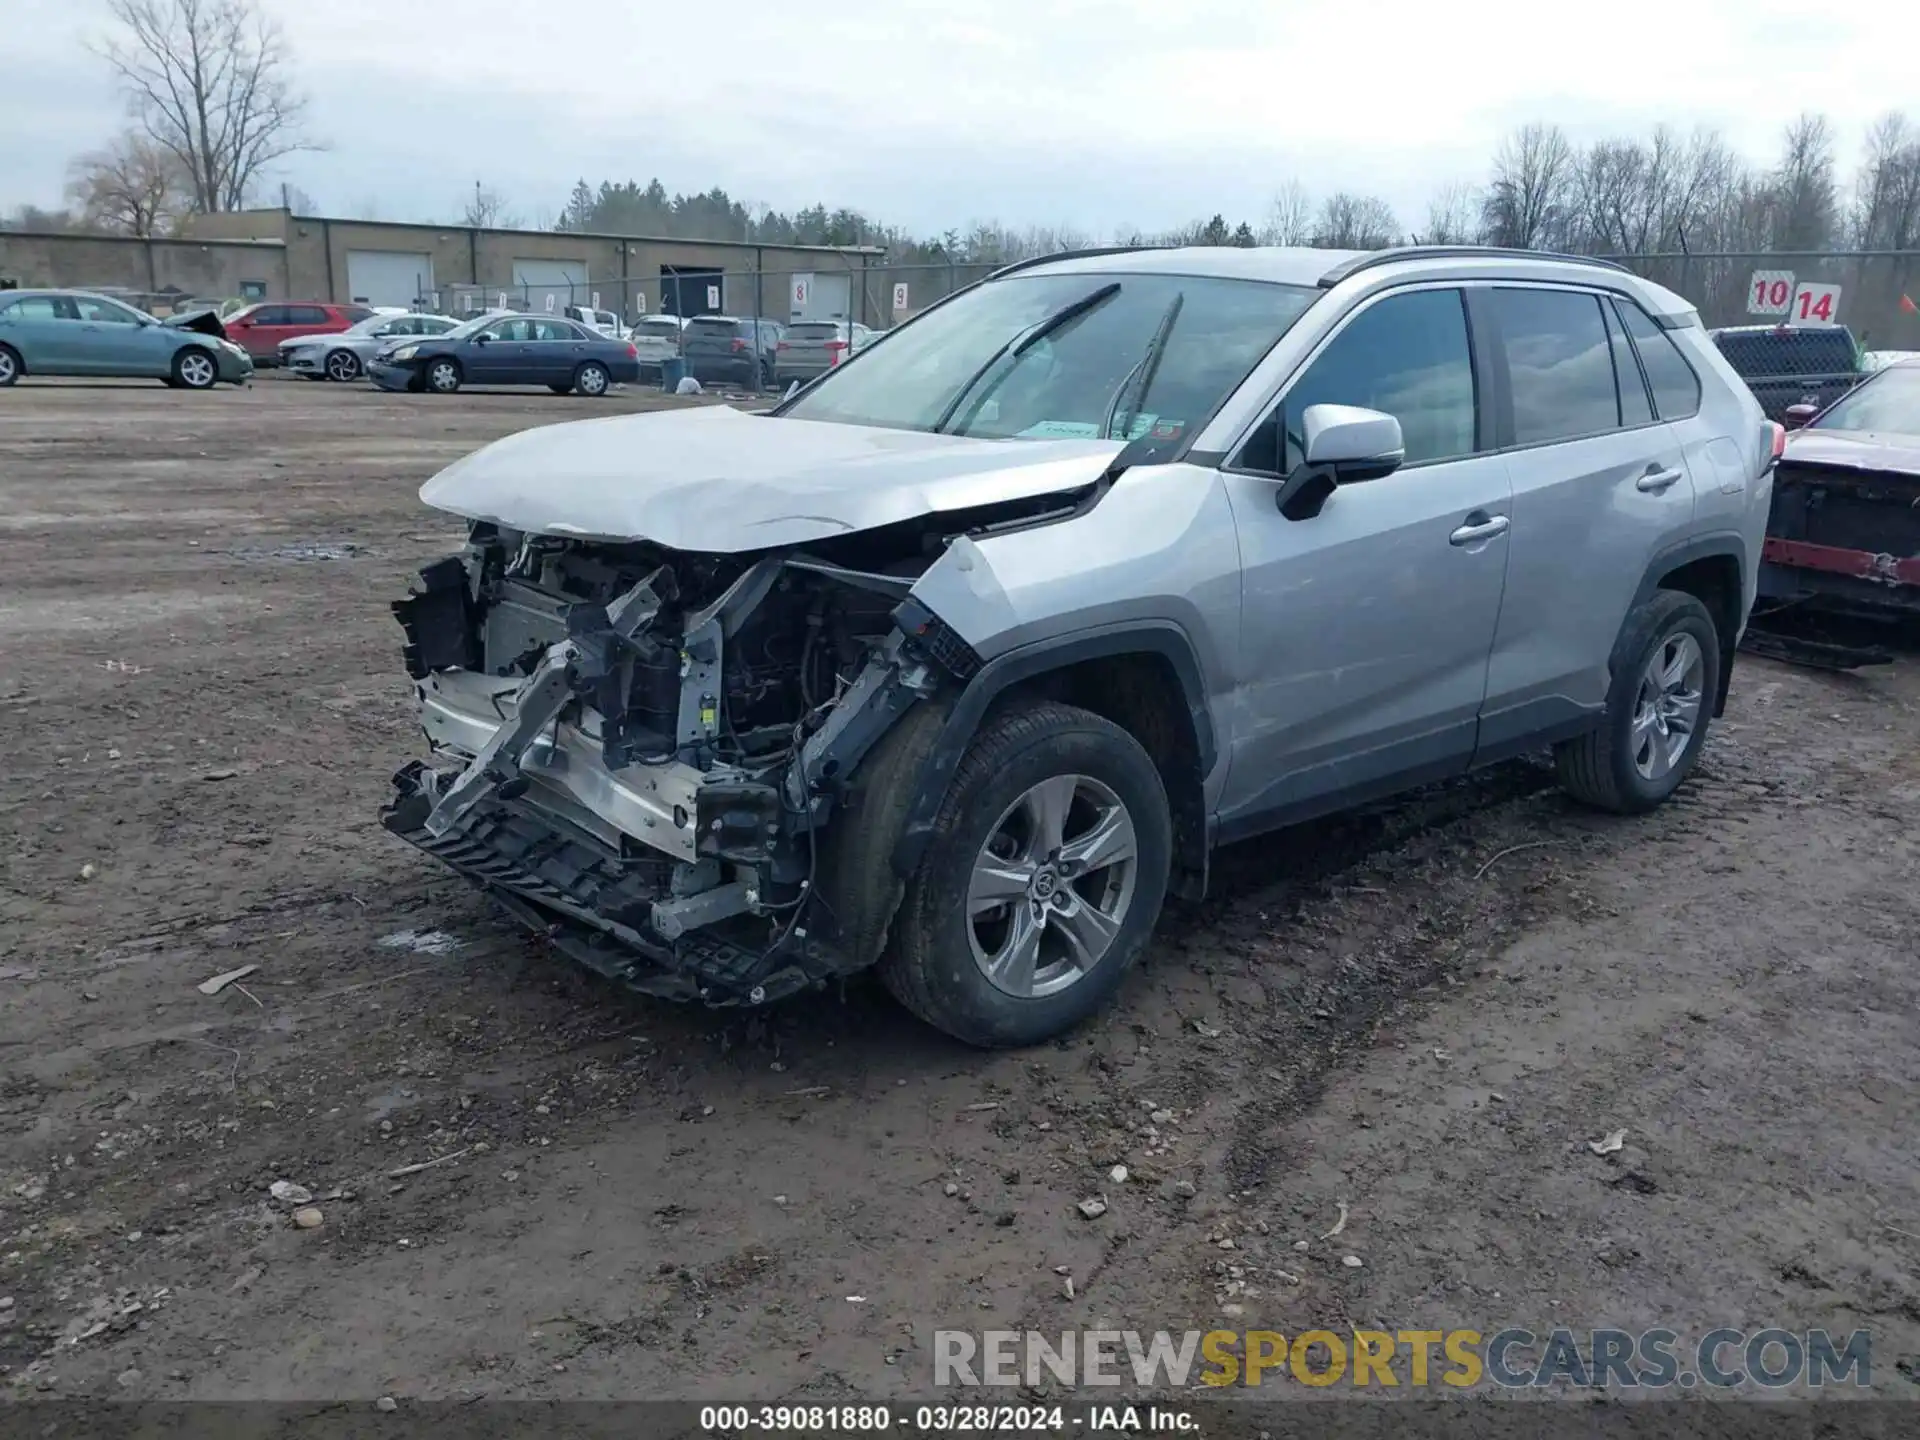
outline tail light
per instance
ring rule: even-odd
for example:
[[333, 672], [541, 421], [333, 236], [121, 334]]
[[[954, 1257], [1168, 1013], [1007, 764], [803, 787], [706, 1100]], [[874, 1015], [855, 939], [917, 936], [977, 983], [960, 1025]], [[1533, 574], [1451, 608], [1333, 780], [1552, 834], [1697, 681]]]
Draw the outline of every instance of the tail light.
[[848, 342], [836, 339], [825, 343], [825, 348], [828, 352], [830, 365], [836, 365], [841, 362], [844, 357], [843, 352], [847, 350]]
[[747, 348], [747, 342], [741, 338], [734, 338], [731, 342], [730, 349], [734, 352], [744, 352]]
[[790, 349], [789, 343], [783, 340], [777, 343], [776, 348], [779, 351], [786, 351]]
[[638, 354], [636, 345], [630, 341], [626, 347], [628, 359], [637, 359]]
[[1779, 461], [1785, 450], [1787, 433], [1783, 425], [1768, 420], [1765, 424], [1769, 434], [1769, 443], [1770, 453], [1768, 463], [1768, 468]]

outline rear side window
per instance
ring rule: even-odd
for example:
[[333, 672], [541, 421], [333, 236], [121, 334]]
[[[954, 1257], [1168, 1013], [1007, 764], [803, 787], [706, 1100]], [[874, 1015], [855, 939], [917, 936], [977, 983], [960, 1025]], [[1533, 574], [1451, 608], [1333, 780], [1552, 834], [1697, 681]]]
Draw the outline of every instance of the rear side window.
[[290, 307], [275, 305], [263, 305], [250, 312], [242, 312], [236, 319], [245, 319], [256, 325], [269, 326], [295, 323], [289, 318]]
[[1490, 297], [1509, 371], [1515, 444], [1528, 445], [1568, 439], [1614, 430], [1620, 425], [1620, 409], [1609, 345], [1598, 298], [1578, 291], [1495, 289]]
[[[324, 307], [316, 306], [294, 305], [286, 307], [287, 318], [278, 323], [294, 325], [324, 325], [331, 322], [331, 318]], [[373, 312], [365, 311], [360, 318]]]
[[1698, 377], [1672, 340], [1632, 301], [1622, 299], [1616, 304], [1637, 351], [1652, 391], [1656, 412], [1662, 421], [1685, 419], [1697, 413], [1701, 402], [1701, 386]]
[[354, 305], [350, 305], [342, 307], [342, 313], [350, 323], [357, 323], [371, 317], [375, 312], [369, 307]]
[[1603, 302], [1602, 306], [1620, 399], [1621, 424], [1628, 428], [1651, 423], [1654, 417], [1645, 380], [1638, 360], [1612, 304]]
[[1280, 474], [1290, 474], [1304, 459], [1302, 416], [1314, 404], [1356, 405], [1393, 415], [1401, 423], [1406, 466], [1466, 456], [1476, 449], [1475, 386], [1461, 292], [1445, 288], [1388, 296], [1362, 311], [1334, 337], [1288, 390], [1276, 415], [1254, 430], [1238, 462], [1245, 468]]
[[42, 296], [29, 296], [16, 300], [11, 306], [5, 307], [3, 312], [9, 319], [21, 322], [44, 321], [60, 318], [75, 318], [70, 314], [62, 315], [61, 304], [55, 297]]

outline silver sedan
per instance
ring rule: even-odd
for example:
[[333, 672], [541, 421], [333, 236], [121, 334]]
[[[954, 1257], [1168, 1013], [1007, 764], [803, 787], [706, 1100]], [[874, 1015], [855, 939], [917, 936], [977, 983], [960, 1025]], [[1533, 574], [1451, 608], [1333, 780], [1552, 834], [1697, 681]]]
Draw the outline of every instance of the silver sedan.
[[279, 342], [280, 363], [291, 372], [313, 380], [351, 381], [364, 375], [366, 363], [379, 349], [403, 337], [437, 336], [452, 329], [460, 322], [444, 316], [415, 313], [376, 314], [342, 332], [298, 337]]

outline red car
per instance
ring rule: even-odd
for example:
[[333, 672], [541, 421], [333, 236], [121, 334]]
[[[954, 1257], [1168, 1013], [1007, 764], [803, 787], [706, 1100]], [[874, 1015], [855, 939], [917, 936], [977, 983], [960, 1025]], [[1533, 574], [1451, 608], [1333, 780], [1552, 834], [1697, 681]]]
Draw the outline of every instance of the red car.
[[310, 302], [260, 302], [238, 311], [223, 321], [228, 337], [248, 351], [257, 366], [276, 365], [280, 358], [278, 347], [281, 341], [304, 336], [342, 332], [375, 312], [363, 305]]

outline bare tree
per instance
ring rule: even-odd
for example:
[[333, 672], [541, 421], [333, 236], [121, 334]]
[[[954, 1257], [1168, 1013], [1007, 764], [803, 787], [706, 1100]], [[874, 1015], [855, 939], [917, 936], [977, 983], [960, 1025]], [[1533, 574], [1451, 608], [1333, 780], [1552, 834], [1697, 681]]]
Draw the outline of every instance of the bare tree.
[[520, 228], [521, 222], [517, 212], [511, 210], [505, 197], [499, 190], [484, 185], [476, 179], [473, 193], [467, 202], [462, 215], [462, 224], [472, 228]]
[[1337, 191], [1322, 203], [1313, 229], [1312, 244], [1322, 248], [1345, 249], [1378, 249], [1398, 243], [1403, 233], [1392, 208], [1381, 198]]
[[257, 0], [108, 0], [108, 8], [124, 30], [103, 43], [102, 52], [117, 76], [131, 110], [149, 138], [175, 159], [186, 175], [194, 209], [205, 213], [238, 209], [246, 203], [265, 166], [289, 154], [316, 147], [301, 133], [305, 102], [289, 82], [286, 51], [279, 27], [257, 9]]
[[1573, 148], [1558, 126], [1533, 123], [1506, 137], [1495, 155], [1492, 180], [1482, 202], [1482, 221], [1489, 243], [1519, 248], [1538, 248], [1555, 240], [1563, 224], [1567, 190], [1575, 159]]
[[1456, 181], [1443, 186], [1429, 201], [1426, 231], [1420, 238], [1422, 243], [1444, 245], [1473, 243], [1479, 239], [1478, 198], [1470, 185]]
[[1854, 244], [1863, 249], [1920, 249], [1920, 131], [1901, 113], [1889, 113], [1869, 130], [1865, 153], [1855, 181], [1855, 197], [1851, 226]]
[[1270, 205], [1266, 220], [1258, 232], [1260, 243], [1281, 246], [1302, 246], [1309, 243], [1313, 229], [1313, 215], [1311, 199], [1304, 185], [1297, 179], [1288, 179], [1277, 191]]
[[67, 195], [87, 225], [94, 228], [145, 237], [158, 233], [189, 208], [190, 200], [181, 166], [169, 152], [140, 134], [130, 134], [99, 150], [80, 156], [71, 164]]
[[1782, 250], [1812, 250], [1827, 247], [1835, 237], [1838, 210], [1834, 137], [1830, 123], [1821, 115], [1803, 114], [1785, 130], [1781, 159], [1772, 176], [1773, 210], [1770, 239], [1774, 248]]

